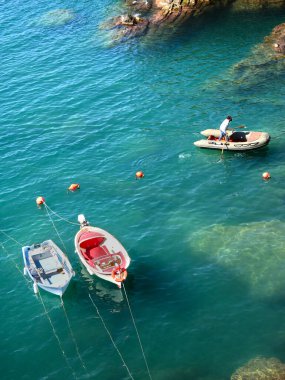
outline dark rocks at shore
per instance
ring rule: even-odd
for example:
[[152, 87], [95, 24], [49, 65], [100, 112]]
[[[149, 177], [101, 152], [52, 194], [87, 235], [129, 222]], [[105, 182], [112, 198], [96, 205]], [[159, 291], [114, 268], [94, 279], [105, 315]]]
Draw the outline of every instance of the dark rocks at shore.
[[285, 68], [285, 23], [283, 23], [274, 28], [269, 36], [265, 37], [264, 42], [254, 47], [250, 56], [238, 63], [233, 68], [233, 76], [239, 84], [248, 87], [264, 81], [265, 82], [283, 73]]
[[[124, 19], [125, 16], [118, 16], [115, 21], [117, 26], [132, 27], [132, 31], [126, 27], [124, 31], [118, 29], [118, 34], [124, 34], [125, 39], [131, 38], [135, 36], [139, 36], [146, 33], [149, 28], [172, 24], [178, 25], [192, 17], [197, 17], [209, 11], [224, 8], [228, 8], [234, 11], [243, 10], [251, 10], [255, 9], [285, 6], [285, 0], [125, 0], [125, 6], [130, 9], [130, 13], [138, 12], [144, 16], [139, 15], [135, 16], [129, 15], [129, 21]], [[276, 52], [285, 52], [285, 37], [279, 29], [275, 31], [277, 41], [274, 47]], [[132, 18], [141, 17], [142, 21], [135, 23]]]
[[141, 36], [146, 33], [149, 24], [149, 20], [141, 17], [137, 15], [126, 14], [112, 18], [109, 22], [105, 23], [104, 28], [108, 29], [112, 29], [115, 34], [114, 40], [123, 42], [122, 41]]

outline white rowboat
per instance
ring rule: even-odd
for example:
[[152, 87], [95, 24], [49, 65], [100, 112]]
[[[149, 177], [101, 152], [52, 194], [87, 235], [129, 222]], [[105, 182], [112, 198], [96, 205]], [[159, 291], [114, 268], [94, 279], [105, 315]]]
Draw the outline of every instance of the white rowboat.
[[89, 273], [89, 274], [98, 276], [98, 277], [113, 283], [121, 289], [121, 283], [127, 278], [127, 269], [131, 260], [126, 250], [118, 240], [108, 232], [98, 227], [91, 227], [82, 214], [77, 217], [81, 227], [75, 237], [75, 249], [81, 261]]
[[22, 251], [24, 262], [24, 273], [29, 275], [29, 276], [34, 282], [34, 290], [36, 294], [38, 291], [38, 287], [51, 293], [57, 295], [62, 296], [68, 286], [71, 279], [75, 274], [69, 261], [65, 254], [60, 249], [52, 240], [47, 240], [41, 243], [23, 247]]

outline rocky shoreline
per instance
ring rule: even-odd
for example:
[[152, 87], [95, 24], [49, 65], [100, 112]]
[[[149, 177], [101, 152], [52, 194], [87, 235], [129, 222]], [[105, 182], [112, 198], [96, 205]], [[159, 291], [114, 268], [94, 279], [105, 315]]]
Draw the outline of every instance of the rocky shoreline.
[[[140, 36], [148, 32], [152, 28], [172, 24], [178, 25], [192, 18], [197, 17], [207, 12], [225, 8], [235, 11], [254, 10], [268, 8], [277, 8], [285, 7], [285, 0], [125, 0], [124, 5], [127, 9], [127, 13], [115, 17], [108, 22], [107, 28], [116, 28], [117, 36], [121, 40], [129, 39], [135, 37]], [[283, 26], [275, 31], [271, 39], [281, 40], [272, 43], [279, 44], [274, 48], [284, 52], [285, 46], [283, 31]]]

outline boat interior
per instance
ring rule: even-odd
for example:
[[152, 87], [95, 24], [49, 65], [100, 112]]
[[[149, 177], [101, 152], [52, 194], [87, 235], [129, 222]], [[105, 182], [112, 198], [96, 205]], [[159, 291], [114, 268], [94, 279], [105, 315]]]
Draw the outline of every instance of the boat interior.
[[30, 251], [29, 257], [31, 265], [30, 271], [32, 276], [39, 282], [49, 285], [58, 286], [62, 285], [63, 281], [67, 279], [62, 275], [66, 273], [57, 255], [52, 253], [51, 250], [47, 247], [43, 250], [41, 246], [36, 246], [34, 251]]
[[122, 265], [122, 260], [120, 252], [116, 253], [114, 252], [110, 252], [108, 248], [104, 243], [106, 239], [102, 236], [92, 236], [85, 239], [79, 240], [80, 251], [82, 255], [88, 263], [91, 266], [103, 273], [111, 273], [115, 265]]
[[[248, 139], [250, 132], [236, 131], [229, 136], [229, 142], [248, 142]], [[220, 139], [214, 136], [215, 135], [210, 135], [208, 138], [208, 140], [218, 141], [216, 140]]]

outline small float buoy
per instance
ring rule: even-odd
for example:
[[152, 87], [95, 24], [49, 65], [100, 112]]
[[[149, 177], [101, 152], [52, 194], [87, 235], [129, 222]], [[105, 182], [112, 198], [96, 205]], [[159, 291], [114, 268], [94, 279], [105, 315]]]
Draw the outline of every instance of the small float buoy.
[[38, 197], [37, 196], [36, 202], [38, 206], [39, 206], [45, 203], [45, 201], [44, 197], [40, 197], [42, 196]]
[[142, 171], [138, 171], [137, 173], [136, 171], [136, 179], [143, 178], [144, 177], [144, 173]]
[[37, 294], [39, 292], [38, 287], [38, 286], [34, 281], [33, 287], [34, 293]]
[[70, 191], [74, 191], [80, 188], [80, 185], [78, 184], [71, 184], [68, 189]]
[[262, 174], [262, 178], [265, 180], [267, 180], [271, 178], [271, 176], [269, 172], [265, 172]]

